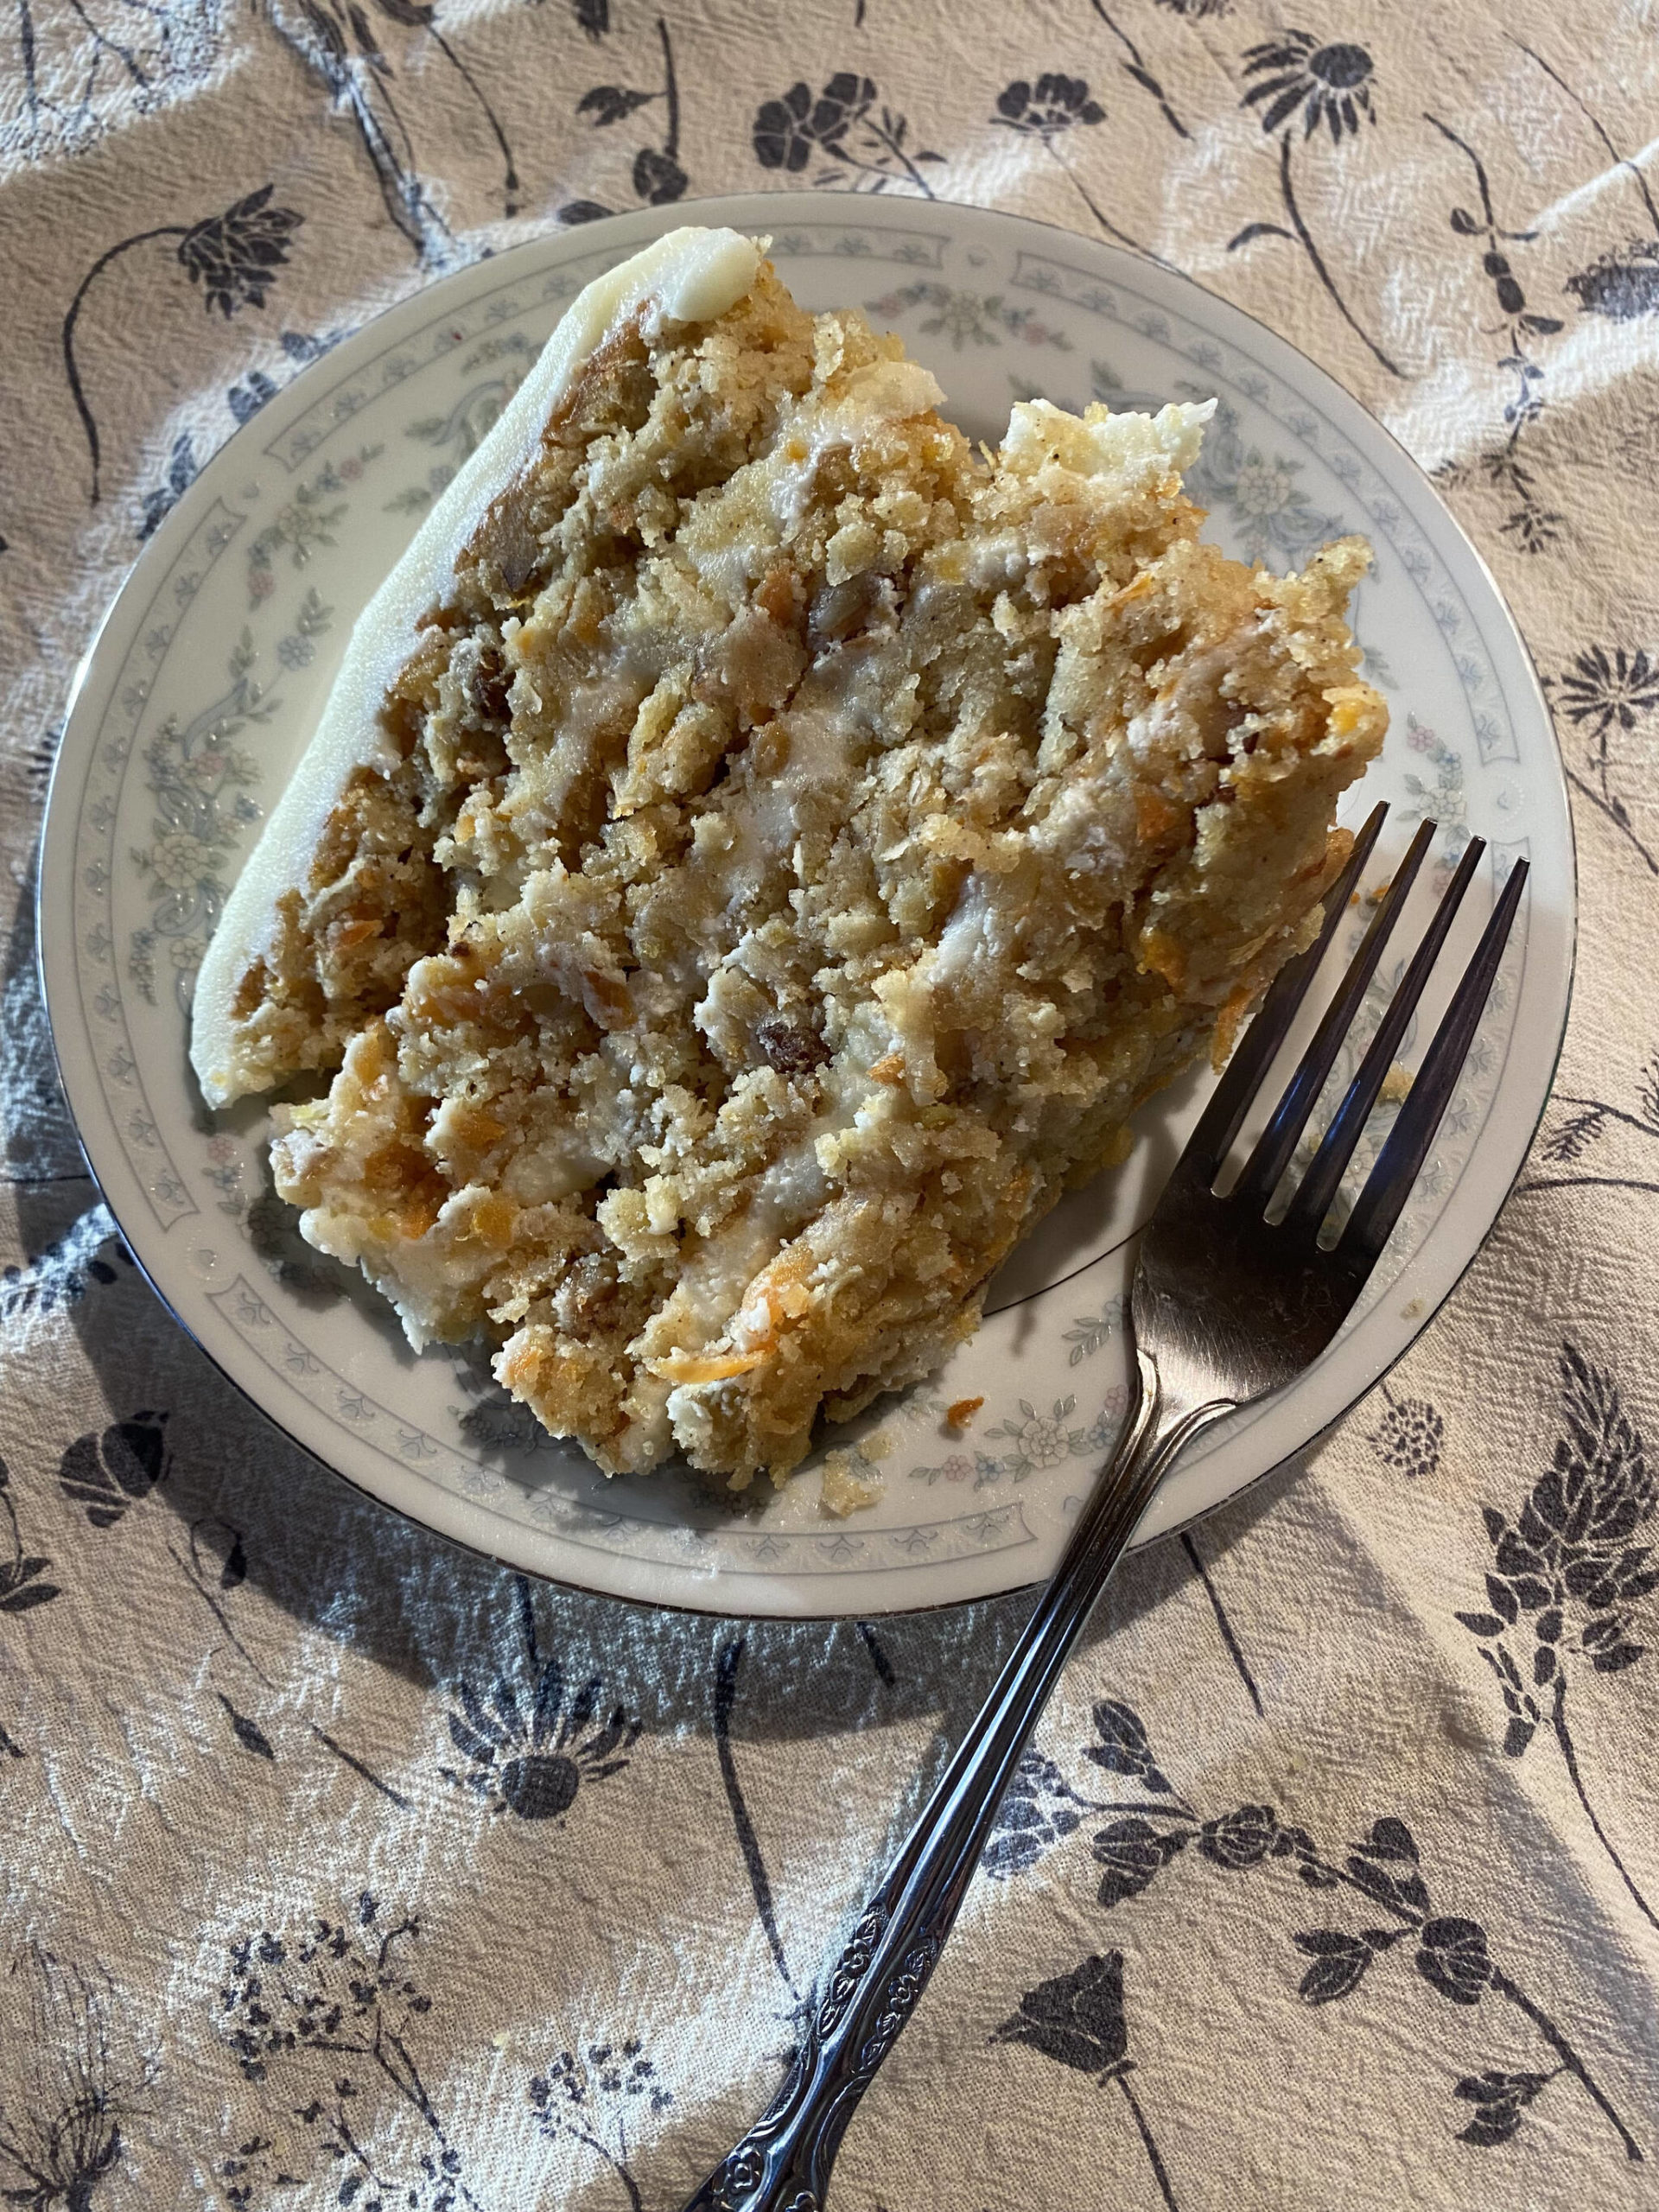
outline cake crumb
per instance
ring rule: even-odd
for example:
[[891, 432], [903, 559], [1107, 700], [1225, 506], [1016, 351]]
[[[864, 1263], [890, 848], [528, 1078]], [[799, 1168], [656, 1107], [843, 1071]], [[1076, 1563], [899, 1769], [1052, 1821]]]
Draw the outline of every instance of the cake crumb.
[[878, 1462], [890, 1457], [894, 1448], [892, 1440], [884, 1429], [877, 1429], [863, 1440], [859, 1448], [861, 1456], [868, 1462]]
[[1107, 1169], [1122, 1166], [1133, 1153], [1136, 1141], [1135, 1132], [1126, 1123], [1119, 1128], [1105, 1148], [1102, 1164]]
[[1390, 1066], [1384, 1078], [1379, 1093], [1380, 1102], [1385, 1104], [1396, 1105], [1403, 1103], [1409, 1092], [1414, 1079], [1414, 1071], [1396, 1061]]
[[948, 1408], [945, 1417], [947, 1425], [953, 1429], [960, 1430], [967, 1427], [985, 1403], [982, 1395], [957, 1400]]
[[845, 1451], [834, 1451], [826, 1455], [823, 1469], [819, 1509], [826, 1516], [842, 1519], [875, 1504], [884, 1493], [880, 1481], [865, 1481], [853, 1471], [852, 1455]]

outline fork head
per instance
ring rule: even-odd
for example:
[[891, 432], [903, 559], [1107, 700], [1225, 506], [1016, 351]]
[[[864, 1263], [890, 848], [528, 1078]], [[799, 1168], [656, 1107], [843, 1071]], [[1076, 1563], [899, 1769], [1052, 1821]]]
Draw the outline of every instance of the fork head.
[[1360, 831], [1345, 869], [1327, 896], [1324, 925], [1314, 944], [1283, 968], [1230, 1060], [1145, 1230], [1130, 1298], [1136, 1341], [1155, 1358], [1166, 1401], [1180, 1408], [1219, 1402], [1242, 1405], [1292, 1381], [1327, 1346], [1356, 1302], [1421, 1170], [1484, 1007], [1523, 891], [1529, 864], [1516, 861], [1357, 1200], [1332, 1244], [1319, 1241], [1331, 1205], [1484, 849], [1484, 840], [1472, 839], [1395, 988], [1359, 1067], [1278, 1219], [1266, 1217], [1436, 830], [1422, 823], [1304, 1054], [1231, 1189], [1217, 1197], [1216, 1180], [1359, 882], [1388, 810], [1379, 804]]

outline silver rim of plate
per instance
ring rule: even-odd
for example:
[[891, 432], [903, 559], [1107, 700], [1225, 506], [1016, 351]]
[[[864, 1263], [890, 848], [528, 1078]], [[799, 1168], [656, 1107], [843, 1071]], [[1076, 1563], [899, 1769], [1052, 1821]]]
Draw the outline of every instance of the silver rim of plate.
[[[1565, 1027], [1575, 939], [1575, 867], [1567, 792], [1549, 717], [1526, 651], [1487, 569], [1414, 461], [1332, 378], [1240, 310], [1128, 252], [1020, 218], [961, 206], [790, 193], [656, 208], [528, 243], [427, 287], [312, 362], [219, 451], [143, 549], [77, 676], [43, 829], [39, 908], [41, 969], [60, 1072], [89, 1161], [137, 1261], [183, 1327], [274, 1423], [359, 1488], [442, 1535], [531, 1573], [620, 1598], [725, 1613], [801, 1618], [879, 1615], [990, 1596], [1046, 1576], [1120, 1416], [1128, 1369], [1121, 1319], [1133, 1233], [1197, 1113], [1208, 1077], [1192, 1077], [1147, 1108], [1129, 1166], [1057, 1208], [1001, 1271], [982, 1330], [938, 1377], [831, 1433], [781, 1492], [724, 1503], [677, 1474], [611, 1483], [505, 1399], [474, 1348], [409, 1354], [388, 1308], [301, 1244], [264, 1173], [262, 1105], [208, 1116], [186, 1063], [189, 986], [213, 918], [315, 721], [355, 616], [584, 282], [687, 219], [770, 234], [779, 270], [804, 307], [861, 306], [936, 372], [963, 429], [994, 440], [1016, 397], [1135, 406], [1213, 396], [1219, 404], [1192, 488], [1227, 550], [1283, 569], [1349, 529], [1371, 539], [1376, 564], [1357, 593], [1354, 624], [1393, 719], [1383, 755], [1341, 810], [1351, 825], [1381, 796], [1392, 803], [1378, 879], [1423, 815], [1442, 823], [1428, 876], [1480, 834], [1491, 847], [1465, 922], [1470, 943], [1511, 859], [1525, 853], [1533, 873], [1491, 1010], [1424, 1177], [1363, 1306], [1326, 1356], [1291, 1390], [1222, 1427], [1168, 1481], [1142, 1525], [1142, 1541], [1205, 1513], [1318, 1439], [1402, 1354], [1472, 1260], [1518, 1172], [1546, 1100]], [[818, 1464], [831, 1449], [881, 1489], [878, 1503], [842, 1521], [820, 1511]], [[947, 1406], [976, 1396], [984, 1405], [961, 1431], [944, 1423]]]

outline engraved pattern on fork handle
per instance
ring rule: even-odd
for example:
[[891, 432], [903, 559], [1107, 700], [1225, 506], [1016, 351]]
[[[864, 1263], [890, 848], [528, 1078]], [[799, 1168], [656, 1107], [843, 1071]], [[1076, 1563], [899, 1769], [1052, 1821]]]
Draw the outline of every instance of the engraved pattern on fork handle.
[[1052, 1579], [1042, 1592], [995, 1685], [828, 1976], [785, 2082], [767, 2112], [711, 2173], [683, 2212], [821, 2212], [831, 2167], [852, 2112], [918, 2004], [971, 1879], [1000, 1802], [1060, 1669], [1170, 1462], [1198, 1431], [1234, 1408], [1221, 1400], [1182, 1411], [1166, 1406], [1157, 1366], [1145, 1348], [1136, 1348], [1137, 1389], [1120, 1444], [1083, 1506]]

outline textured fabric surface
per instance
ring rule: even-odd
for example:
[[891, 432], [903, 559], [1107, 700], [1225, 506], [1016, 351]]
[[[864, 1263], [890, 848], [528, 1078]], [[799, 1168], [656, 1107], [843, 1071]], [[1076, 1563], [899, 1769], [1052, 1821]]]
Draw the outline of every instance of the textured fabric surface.
[[457, 263], [561, 219], [766, 183], [979, 200], [1134, 243], [1244, 305], [1329, 366], [1434, 474], [1510, 596], [1548, 689], [1573, 785], [1583, 885], [1578, 988], [1555, 1102], [1497, 1234], [1413, 1354], [1312, 1460], [1125, 1568], [1063, 1681], [938, 1974], [846, 2140], [833, 2196], [845, 2208], [1644, 2204], [1659, 2151], [1659, 1729], [1655, 1485], [1643, 1440], [1659, 1420], [1651, 1235], [1659, 1221], [1659, 214], [1643, 164], [1659, 83], [1659, 29], [1645, 5], [1269, 8], [1237, 0], [671, 3], [663, 14], [625, 0], [17, 0], [0, 25], [0, 238], [3, 243], [0, 836], [6, 887], [0, 1330], [0, 2194], [22, 2206], [672, 2207], [766, 2097], [820, 1961], [1018, 1628], [1023, 1600], [880, 1624], [786, 1629], [653, 1615], [523, 1583], [372, 1509], [286, 1445], [208, 1368], [138, 1279], [86, 1177], [53, 1077], [29, 921], [39, 809], [71, 671], [129, 560], [211, 449], [333, 337]]

